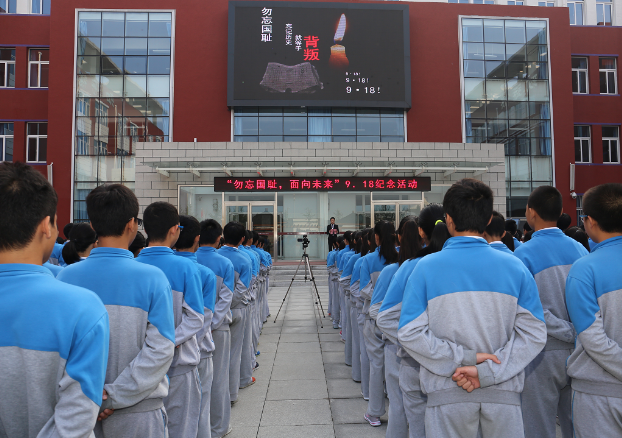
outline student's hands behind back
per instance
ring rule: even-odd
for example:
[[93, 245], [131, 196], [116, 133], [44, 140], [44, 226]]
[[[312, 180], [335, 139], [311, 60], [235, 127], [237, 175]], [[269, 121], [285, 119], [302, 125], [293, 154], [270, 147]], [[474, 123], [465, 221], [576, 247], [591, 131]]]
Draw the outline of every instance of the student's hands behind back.
[[[480, 388], [480, 383], [477, 368], [474, 366], [466, 366], [464, 367], [457, 368], [452, 378], [452, 380], [456, 381], [457, 385], [461, 387], [469, 393], [476, 389]], [[487, 360], [491, 360], [500, 365], [500, 361], [496, 356], [496, 355], [484, 353], [476, 353], [476, 362], [479, 364]]]

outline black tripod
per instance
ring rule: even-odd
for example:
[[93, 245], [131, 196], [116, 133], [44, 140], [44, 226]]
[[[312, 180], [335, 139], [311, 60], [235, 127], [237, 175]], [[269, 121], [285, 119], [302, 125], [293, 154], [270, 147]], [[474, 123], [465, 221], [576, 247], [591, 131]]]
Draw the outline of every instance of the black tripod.
[[[315, 292], [317, 299], [315, 302], [314, 313], [316, 308], [318, 317], [319, 317], [321, 309], [322, 315], [320, 318], [320, 324], [322, 329], [323, 327], [322, 317], [326, 317], [325, 316], [318, 289], [315, 280], [309, 261], [309, 257], [306, 251], [307, 246], [303, 245], [303, 254], [292, 279], [292, 280], [284, 297], [281, 305], [274, 319], [274, 323], [276, 323], [279, 314], [287, 298], [300, 267], [304, 264], [305, 274], [304, 279], [305, 283], [309, 277], [314, 286]], [[313, 292], [311, 292], [311, 293], [313, 297]]]

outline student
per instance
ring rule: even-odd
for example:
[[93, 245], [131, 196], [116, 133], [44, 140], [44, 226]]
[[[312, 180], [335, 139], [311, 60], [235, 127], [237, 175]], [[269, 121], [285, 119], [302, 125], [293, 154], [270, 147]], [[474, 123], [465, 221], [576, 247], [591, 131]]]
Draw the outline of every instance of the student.
[[136, 237], [129, 247], [129, 251], [133, 253], [135, 257], [139, 257], [138, 256], [142, 250], [143, 249], [147, 246], [145, 237], [144, 236], [140, 231], [138, 231]]
[[211, 330], [215, 348], [213, 355], [214, 376], [211, 391], [210, 414], [211, 432], [212, 438], [219, 438], [231, 432], [230, 420], [231, 404], [229, 386], [229, 375], [231, 348], [231, 341], [230, 326], [232, 319], [230, 308], [232, 302], [235, 278], [233, 265], [230, 260], [220, 255], [217, 251], [222, 233], [222, 228], [217, 221], [211, 219], [201, 222], [200, 246], [197, 252], [197, 260], [201, 265], [209, 267], [216, 274], [217, 294], [211, 325]]
[[587, 250], [576, 241], [566, 236], [557, 226], [558, 220], [562, 212], [563, 200], [561, 193], [555, 188], [550, 186], [540, 186], [531, 193], [527, 201], [526, 220], [534, 231], [531, 240], [516, 250], [514, 255], [522, 261], [534, 277], [537, 284], [547, 329], [548, 339], [544, 349], [525, 370], [525, 381], [522, 397], [522, 406], [525, 434], [530, 437], [555, 438], [557, 416], [564, 438], [572, 438], [571, 397], [570, 380], [566, 372], [566, 360], [574, 348], [575, 331], [567, 312], [565, 297], [565, 286], [568, 273], [573, 263], [580, 258], [588, 254]]
[[340, 235], [337, 239], [337, 252], [335, 255], [335, 259], [332, 271], [333, 293], [333, 299], [331, 311], [331, 318], [333, 322], [333, 329], [339, 329], [340, 327], [341, 303], [339, 285], [339, 269], [338, 265], [339, 259], [339, 254], [344, 251], [346, 246], [343, 235]]
[[204, 317], [203, 291], [199, 274], [195, 263], [188, 259], [176, 256], [171, 248], [176, 244], [182, 228], [177, 210], [174, 206], [166, 202], [154, 202], [145, 209], [143, 216], [144, 229], [149, 239], [149, 246], [141, 251], [140, 255], [135, 259], [139, 262], [157, 267], [165, 274], [172, 289], [175, 330], [175, 353], [173, 361], [167, 374], [170, 382], [169, 392], [164, 401], [169, 423], [169, 432], [171, 437], [188, 438], [196, 438], [201, 408], [201, 386], [198, 371], [200, 356], [197, 334], [203, 329]]
[[71, 238], [63, 248], [62, 253], [63, 259], [67, 266], [85, 259], [89, 256], [91, 250], [97, 246], [97, 235], [89, 223], [79, 223], [72, 226]]
[[328, 316], [332, 316], [333, 308], [333, 304], [334, 290], [333, 286], [334, 284], [332, 280], [333, 271], [336, 266], [336, 257], [338, 253], [338, 244], [336, 239], [332, 244], [332, 250], [328, 253], [327, 258], [328, 285], [329, 295], [328, 312]]
[[570, 227], [564, 231], [565, 235], [575, 240], [584, 246], [589, 253], [591, 250], [589, 242], [589, 236], [581, 228], [577, 227]]
[[491, 247], [495, 249], [512, 255], [514, 250], [514, 240], [510, 234], [505, 229], [505, 219], [500, 213], [493, 211], [491, 220], [484, 233], [484, 237]]
[[568, 374], [572, 379], [573, 398], [572, 413], [575, 434], [577, 438], [622, 436], [622, 332], [620, 328], [620, 304], [622, 296], [622, 202], [622, 184], [610, 183], [591, 188], [583, 196], [583, 220], [586, 232], [596, 244], [591, 254], [576, 261], [570, 270], [566, 285], [566, 300], [570, 317], [577, 331], [576, 347], [568, 359]]
[[[256, 356], [259, 333], [259, 326], [258, 308], [260, 280], [260, 261], [259, 257], [251, 248], [253, 241], [253, 236], [252, 231], [246, 230], [245, 235], [245, 239], [240, 248], [248, 257], [252, 264], [252, 277], [251, 281], [249, 309], [249, 323], [245, 336], [248, 335], [248, 343], [244, 344], [242, 358], [241, 382], [249, 381], [253, 372], [259, 365], [256, 361]], [[245, 366], [246, 363], [250, 363], [250, 366]]]
[[546, 327], [535, 281], [524, 265], [516, 258], [492, 249], [482, 237], [493, 211], [493, 195], [491, 189], [483, 183], [474, 179], [463, 179], [453, 184], [445, 194], [443, 205], [449, 232], [453, 237], [446, 242], [442, 251], [426, 256], [418, 262], [410, 277], [416, 279], [405, 288], [398, 331], [398, 342], [420, 365], [421, 387], [428, 397], [425, 418], [426, 436], [476, 437], [480, 429], [482, 438], [524, 438], [520, 401], [524, 369], [543, 348], [546, 341]]
[[[241, 382], [240, 378], [241, 374], [242, 358], [246, 325], [249, 318], [249, 311], [248, 307], [250, 299], [248, 290], [250, 286], [252, 275], [252, 265], [248, 256], [242, 253], [239, 247], [245, 239], [245, 231], [244, 226], [236, 222], [229, 222], [224, 228], [223, 232], [224, 240], [224, 245], [218, 250], [218, 254], [230, 260], [234, 269], [234, 288], [231, 306], [232, 320], [230, 327], [231, 340], [229, 378], [230, 401], [232, 405], [236, 403], [239, 389], [255, 384], [255, 378], [251, 376], [250, 381]], [[248, 364], [249, 368], [253, 364]]]
[[[259, 289], [258, 293], [259, 297], [258, 302], [258, 319], [259, 332], [260, 334], [264, 323], [267, 319], [267, 279], [269, 272], [268, 254], [260, 249], [261, 245], [259, 233], [253, 230], [253, 241], [249, 248], [258, 255], [260, 262]], [[255, 343], [255, 350], [257, 346]]]
[[365, 347], [369, 358], [370, 369], [369, 374], [369, 403], [365, 418], [371, 426], [380, 426], [380, 417], [385, 414], [384, 387], [384, 343], [381, 332], [376, 325], [375, 321], [368, 315], [375, 284], [382, 270], [387, 266], [398, 261], [398, 254], [395, 247], [395, 229], [392, 223], [387, 221], [379, 221], [374, 228], [374, 236], [377, 247], [377, 251], [366, 256], [361, 266], [360, 294], [365, 301], [359, 315], [359, 322], [362, 334], [362, 343]]
[[570, 228], [572, 220], [569, 214], [566, 213], [562, 213], [558, 219], [556, 225], [562, 232], [564, 232], [569, 228]]
[[347, 304], [345, 290], [346, 282], [341, 282], [341, 278], [346, 264], [346, 259], [350, 257], [354, 252], [352, 247], [353, 243], [352, 232], [347, 230], [344, 234], [344, 238], [345, 248], [337, 255], [338, 265], [337, 277], [339, 278], [339, 285], [338, 289], [339, 293], [340, 309], [339, 324], [337, 328], [341, 328], [341, 332], [340, 332], [342, 339], [345, 343], [345, 365], [352, 366], [352, 336], [350, 324], [350, 311], [351, 307]]
[[[361, 255], [362, 239], [363, 241], [362, 233], [359, 231], [352, 234], [352, 248], [354, 252], [347, 262], [340, 280], [343, 285], [343, 289], [345, 296], [345, 304], [348, 311], [347, 318], [350, 323], [347, 328], [351, 329], [347, 332], [346, 345], [344, 349], [351, 348], [352, 368], [352, 379], [356, 382], [361, 382], [361, 368], [363, 360], [361, 356], [360, 343], [355, 341], [359, 339], [358, 334], [358, 325], [356, 317], [356, 295], [358, 288], [358, 283], [352, 280], [354, 266]], [[368, 388], [364, 387], [363, 390], [364, 398], [368, 398]]]
[[535, 231], [531, 230], [526, 232], [523, 238], [523, 242], [521, 243], [525, 243], [532, 239], [531, 238], [534, 232]]
[[163, 400], [169, 392], [169, 382], [166, 374], [172, 362], [175, 348], [175, 338], [171, 287], [160, 269], [136, 262], [132, 254], [127, 249], [137, 233], [139, 205], [134, 193], [128, 187], [118, 184], [99, 186], [90, 192], [86, 199], [87, 214], [98, 237], [98, 248], [93, 249], [87, 260], [68, 266], [57, 277], [64, 282], [89, 288], [101, 298], [110, 315], [110, 333], [109, 356], [104, 389], [108, 396], [101, 408], [114, 409], [114, 414], [96, 425], [95, 433], [98, 438], [105, 437], [115, 438], [122, 437], [165, 436], [167, 425], [163, 420], [166, 416]]
[[101, 405], [109, 343], [109, 324], [107, 312], [100, 299], [90, 291], [59, 282], [42, 264], [49, 259], [58, 235], [56, 210], [58, 199], [54, 189], [42, 175], [31, 167], [20, 163], [8, 163], [0, 163], [0, 339], [0, 361], [2, 365], [2, 377], [0, 381], [0, 435], [10, 437], [90, 436], [95, 425]]
[[264, 275], [264, 279], [265, 283], [264, 287], [265, 291], [264, 297], [263, 312], [263, 323], [265, 323], [270, 315], [269, 303], [267, 298], [269, 290], [270, 282], [270, 278], [269, 274], [272, 267], [272, 256], [266, 248], [268, 248], [268, 242], [264, 237], [259, 239], [260, 244], [258, 247], [261, 252], [264, 256], [266, 261], [266, 271]]
[[197, 438], [211, 438], [210, 413], [211, 391], [214, 370], [212, 358], [215, 347], [212, 336], [211, 327], [215, 303], [217, 282], [214, 272], [209, 268], [198, 263], [196, 253], [199, 247], [201, 227], [197, 219], [190, 216], [179, 216], [179, 225], [183, 228], [175, 245], [175, 255], [189, 259], [196, 265], [201, 281], [203, 301], [203, 311], [204, 319], [203, 328], [197, 334], [197, 340], [200, 351], [200, 360], [198, 369], [201, 387], [201, 405]]
[[522, 242], [517, 237], [519, 234], [518, 227], [515, 220], [509, 219], [505, 221], [505, 230], [512, 236], [514, 243], [515, 250], [519, 247], [521, 246]]

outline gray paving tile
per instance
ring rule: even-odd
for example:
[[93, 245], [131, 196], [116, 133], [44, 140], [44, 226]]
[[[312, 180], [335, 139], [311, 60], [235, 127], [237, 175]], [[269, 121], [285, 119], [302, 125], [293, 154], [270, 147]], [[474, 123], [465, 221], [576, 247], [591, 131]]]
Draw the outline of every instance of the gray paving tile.
[[342, 351], [337, 352], [327, 351], [323, 351], [322, 354], [322, 358], [324, 363], [345, 363], [345, 353]]
[[325, 380], [303, 380], [295, 382], [283, 380], [285, 381], [272, 381], [269, 387], [266, 400], [300, 400], [323, 399], [328, 399], [328, 392]]
[[264, 402], [258, 398], [252, 397], [244, 397], [241, 392], [238, 396], [238, 400], [231, 410], [231, 421], [230, 423], [234, 429], [239, 426], [256, 427], [259, 425], [264, 407]]
[[266, 401], [263, 410], [260, 426], [311, 425], [325, 424], [328, 425], [332, 424], [331, 410], [327, 399], [321, 400], [294, 400]]
[[317, 341], [315, 342], [287, 343], [279, 343], [277, 352], [288, 353], [314, 353], [320, 356], [320, 345]]
[[[352, 398], [350, 399], [331, 399], [330, 402], [334, 424], [368, 424], [364, 418], [367, 408], [368, 402], [361, 398], [359, 399]], [[388, 418], [386, 413], [385, 416], [381, 417], [381, 421], [387, 422]]]
[[277, 352], [277, 353], [274, 359], [274, 365], [277, 366], [285, 365], [300, 366], [311, 365], [323, 368], [323, 363], [321, 358], [319, 355], [306, 353], [291, 353]]
[[278, 342], [280, 339], [281, 335], [279, 334], [262, 334], [259, 339], [259, 342], [269, 343], [272, 342]]
[[351, 378], [352, 374], [352, 368], [348, 366], [343, 363], [325, 363], [324, 366], [327, 379], [342, 379]]
[[271, 377], [272, 381], [279, 380], [301, 380], [301, 381], [310, 379], [313, 380], [320, 380], [325, 379], [324, 369], [314, 364], [307, 363], [303, 365], [275, 365], [273, 368]]
[[277, 327], [271, 326], [266, 323], [263, 327], [261, 336], [275, 334], [280, 334], [281, 332], [282, 327]]
[[340, 341], [336, 342], [321, 342], [321, 347], [322, 351], [344, 351], [344, 343]]
[[354, 381], [350, 378], [340, 379], [332, 379], [328, 378], [326, 382], [328, 390], [329, 396], [332, 399], [355, 398], [362, 398], [361, 391], [361, 384]]
[[321, 333], [319, 334], [319, 338], [321, 342], [340, 342], [341, 336], [339, 333], [339, 330], [333, 329], [333, 333]]
[[318, 334], [293, 334], [285, 333], [281, 335], [280, 341], [283, 343], [291, 343], [312, 342], [318, 342]]
[[336, 424], [334, 427], [336, 438], [350, 438], [354, 437], [359, 438], [384, 438], [386, 434], [387, 423], [383, 423], [380, 427], [372, 427], [367, 424]]
[[239, 426], [231, 422], [233, 430], [226, 438], [254, 438], [257, 436], [258, 428], [257, 426], [248, 427], [246, 426]]
[[260, 338], [258, 346], [257, 349], [263, 353], [268, 352], [275, 352], [278, 344], [275, 342], [263, 342]]
[[312, 333], [317, 333], [319, 328], [320, 327], [312, 326], [300, 326], [296, 327], [288, 326], [287, 327], [283, 327], [281, 333], [284, 334], [288, 334], [301, 333], [305, 334]]
[[339, 333], [340, 330], [338, 329], [334, 329], [332, 325], [332, 321], [328, 319], [325, 319], [324, 322], [324, 328], [320, 329], [319, 328], [319, 333], [332, 333], [334, 332]]
[[260, 438], [334, 438], [335, 436], [332, 424], [330, 425], [295, 426], [263, 426], [259, 428], [257, 437]]

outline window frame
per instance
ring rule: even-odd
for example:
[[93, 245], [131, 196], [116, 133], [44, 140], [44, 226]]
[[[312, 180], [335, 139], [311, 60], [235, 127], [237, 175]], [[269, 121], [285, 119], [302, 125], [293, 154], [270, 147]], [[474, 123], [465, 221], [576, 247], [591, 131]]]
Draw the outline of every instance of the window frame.
[[538, 4], [539, 7], [555, 7], [555, 2], [553, 1], [539, 1]]
[[[6, 0], [6, 5], [7, 11], [3, 13], [6, 14], [16, 14], [17, 12], [17, 2], [14, 0]], [[11, 7], [12, 5], [14, 10], [10, 10], [12, 9]]]
[[[613, 1], [601, 1], [596, 1], [596, 26], [613, 26], [613, 20], [614, 14]], [[609, 23], [605, 22], [606, 12], [607, 7], [609, 9], [609, 13], [611, 20]], [[603, 8], [602, 9], [603, 22], [601, 23], [598, 22], [599, 9]]]
[[[0, 88], [15, 88], [15, 70], [16, 60], [0, 60], [0, 63], [5, 64], [4, 75], [4, 86], [0, 85]], [[13, 65], [14, 82], [13, 86], [9, 86], [5, 84], [8, 84], [9, 71], [8, 67], [9, 65]], [[15, 53], [15, 48], [7, 47], [0, 47], [0, 50], [11, 50]], [[16, 57], [16, 53], [14, 56]]]
[[[611, 127], [617, 129], [617, 137], [608, 137], [602, 136], [603, 150], [603, 164], [621, 164], [620, 157], [620, 126], [603, 126], [603, 130], [606, 127]], [[611, 141], [615, 141], [616, 143], [617, 161], [611, 161], [611, 152], [612, 150], [611, 145]], [[609, 143], [609, 161], [605, 161], [604, 150], [604, 145], [605, 141]]]
[[[617, 89], [617, 73], [618, 57], [599, 57], [599, 84], [602, 79], [601, 78], [602, 73], [605, 73], [605, 77], [608, 78], [608, 73], [614, 72], [612, 73], [614, 74], [613, 87], [614, 88], [613, 92], [605, 92], [607, 93], [600, 92], [600, 94], [607, 95], [616, 95], [618, 90]], [[606, 68], [600, 68], [600, 59], [613, 59], [616, 66], [612, 69]], [[610, 89], [609, 85], [609, 81], [607, 78], [607, 89]]]
[[[41, 86], [41, 65], [49, 65], [49, 60], [47, 61], [38, 60], [34, 61], [30, 60], [30, 53], [33, 51], [38, 51], [47, 50], [49, 53], [49, 48], [30, 48], [28, 56], [28, 88], [39, 89], [46, 89], [50, 86]], [[38, 64], [37, 73], [37, 86], [31, 86], [31, 66], [34, 64]]]
[[[586, 3], [582, 0], [576, 0], [572, 1], [568, 1], [567, 3], [567, 7], [569, 8], [569, 12], [571, 8], [571, 4], [574, 11], [575, 23], [571, 22], [570, 21], [570, 25], [579, 26], [584, 24], [585, 4]], [[577, 10], [576, 9], [577, 5], [581, 5], [581, 14], [577, 14]], [[576, 19], [579, 15], [581, 18], [581, 22], [579, 23], [575, 22], [578, 21]]]
[[[572, 68], [572, 75], [577, 74], [577, 83], [580, 91], [580, 86], [579, 82], [581, 72], [585, 72], [585, 80], [586, 84], [585, 88], [586, 92], [576, 91], [573, 90], [573, 94], [589, 94], [589, 58], [585, 57], [573, 56], [572, 59], [585, 59], [587, 67], [585, 69], [581, 68]], [[574, 84], [574, 77], [573, 79], [573, 86]]]
[[[575, 163], [592, 163], [592, 147], [591, 140], [592, 130], [590, 125], [576, 125], [573, 127], [583, 126], [587, 127], [588, 131], [588, 137], [576, 136], [575, 134], [574, 138], [575, 144], [576, 149], [576, 142], [579, 141], [581, 142], [580, 147], [581, 161], [576, 161], [576, 154], [575, 157]], [[588, 146], [589, 156], [586, 162], [583, 156], [583, 141], [588, 141]]]
[[[26, 163], [39, 164], [47, 164], [47, 158], [46, 161], [41, 161], [39, 157], [40, 157], [40, 139], [44, 138], [47, 140], [48, 136], [47, 134], [43, 135], [39, 134], [28, 134], [28, 129], [29, 125], [34, 124], [47, 124], [47, 122], [29, 122], [26, 126], [26, 134], [27, 132], [26, 141]], [[37, 139], [37, 146], [36, 161], [32, 161], [28, 159], [29, 152], [28, 148], [29, 148], [30, 139]], [[47, 156], [47, 149], [46, 151], [46, 158]]]
[[[39, 15], [51, 15], [48, 13], [44, 13], [44, 6], [43, 4], [45, 0], [30, 0], [30, 14]], [[38, 1], [39, 5], [39, 11], [41, 12], [34, 12], [33, 3]], [[49, 0], [51, 4], [51, 0]]]
[[507, 5], [512, 5], [519, 6], [524, 5], [524, 1], [522, 0], [508, 0], [507, 3]]
[[[0, 138], [2, 141], [2, 147], [0, 155], [0, 162], [2, 162], [6, 161], [6, 147], [7, 145], [6, 140], [10, 138], [11, 139], [13, 139], [13, 146], [14, 144], [14, 123], [12, 122], [0, 122], [3, 124], [9, 124], [13, 125], [13, 135], [1, 134], [0, 133]], [[13, 160], [14, 154], [13, 156], [12, 154], [11, 163]]]

